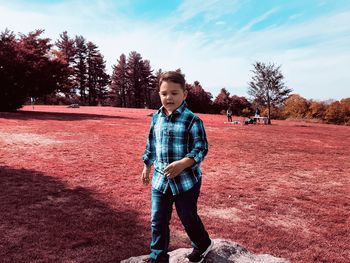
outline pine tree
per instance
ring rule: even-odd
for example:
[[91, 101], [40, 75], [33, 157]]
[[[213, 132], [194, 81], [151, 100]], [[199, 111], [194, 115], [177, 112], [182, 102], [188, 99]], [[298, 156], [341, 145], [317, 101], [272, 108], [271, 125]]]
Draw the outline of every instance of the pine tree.
[[107, 89], [110, 82], [110, 77], [106, 72], [106, 62], [104, 59], [103, 55], [99, 52], [98, 54], [96, 66], [97, 80], [96, 86], [97, 90], [97, 97], [98, 105], [102, 105], [106, 99], [108, 95], [108, 91]]
[[62, 53], [66, 63], [71, 67], [73, 64], [75, 60], [76, 50], [75, 45], [75, 41], [69, 37], [67, 31], [65, 31], [61, 34], [60, 35], [60, 40], [57, 40], [55, 44]]
[[75, 41], [68, 36], [67, 31], [65, 31], [61, 34], [60, 35], [60, 39], [55, 42], [56, 46], [58, 47], [58, 51], [59, 51], [57, 55], [61, 57], [66, 67], [67, 75], [66, 81], [64, 81], [63, 86], [62, 84], [61, 90], [69, 100], [73, 100], [71, 99], [75, 97], [76, 94], [75, 87], [74, 79], [75, 80], [74, 68], [74, 64], [76, 56], [76, 54]]
[[129, 55], [127, 62], [127, 70], [128, 88], [126, 94], [127, 92], [127, 107], [134, 107], [139, 108], [143, 106], [143, 97], [144, 95], [141, 80], [142, 82], [142, 75], [141, 71], [143, 67], [143, 64], [141, 55], [135, 51], [131, 51]]
[[87, 57], [87, 50], [86, 41], [84, 37], [82, 36], [76, 36], [75, 39], [75, 43], [76, 51], [74, 64], [75, 80], [76, 86], [78, 87], [80, 96], [80, 100], [83, 105], [87, 102], [87, 65], [86, 61]]
[[160, 68], [155, 74], [153, 77], [153, 82], [151, 86], [154, 88], [150, 90], [150, 101], [149, 108], [153, 109], [157, 109], [161, 107], [161, 103], [159, 95], [159, 83], [162, 72], [162, 71]]
[[142, 92], [144, 96], [144, 98], [143, 102], [144, 106], [148, 108], [150, 106], [151, 100], [151, 96], [152, 92], [156, 89], [156, 85], [155, 81], [156, 77], [152, 74], [152, 71], [149, 60], [143, 60], [141, 71], [141, 80]]
[[128, 107], [135, 107], [139, 108], [144, 107], [153, 107], [154, 99], [154, 94], [157, 93], [157, 77], [152, 74], [152, 69], [148, 60], [143, 60], [140, 54], [133, 50], [129, 55], [127, 62], [124, 54], [122, 54], [117, 62], [117, 65], [113, 66], [113, 72], [111, 85], [112, 95], [117, 106]]
[[125, 54], [121, 54], [118, 61], [117, 59], [117, 65], [113, 65], [113, 71], [111, 79], [111, 95], [113, 103], [115, 106], [126, 107], [127, 103], [126, 98], [126, 94], [128, 87], [127, 88], [128, 83], [127, 76], [127, 69], [126, 58]]
[[96, 45], [93, 43], [89, 41], [87, 44], [87, 54], [86, 58], [87, 72], [87, 84], [86, 82], [87, 89], [88, 101], [88, 105], [96, 105], [97, 103], [97, 64], [98, 50]]
[[102, 55], [99, 51], [97, 45], [96, 45], [90, 41], [87, 44], [87, 55], [86, 59], [87, 65], [87, 80], [88, 102], [89, 105], [101, 105], [105, 98], [107, 93], [106, 85], [107, 85], [109, 81], [109, 77], [105, 71], [105, 62]]

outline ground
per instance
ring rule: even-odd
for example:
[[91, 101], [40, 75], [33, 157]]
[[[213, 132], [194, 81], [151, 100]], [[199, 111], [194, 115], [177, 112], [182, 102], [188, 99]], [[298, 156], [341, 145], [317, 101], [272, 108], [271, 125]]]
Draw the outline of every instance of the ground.
[[[5, 263], [14, 262], [118, 262], [122, 259], [148, 253], [150, 237], [150, 187], [141, 185], [140, 176], [143, 164], [141, 160], [151, 118], [147, 115], [153, 110], [141, 109], [126, 109], [107, 107], [91, 107], [69, 108], [62, 106], [27, 106], [17, 113], [0, 113], [0, 261]], [[199, 200], [199, 212], [212, 238], [228, 238], [256, 253], [266, 253], [289, 259], [293, 262], [332, 262], [347, 263], [350, 256], [349, 212], [350, 208], [350, 127], [285, 121], [273, 121], [271, 125], [239, 125], [225, 124], [226, 115], [200, 115], [205, 125], [209, 141], [209, 154], [202, 165], [203, 181], [201, 196]], [[171, 249], [190, 246], [175, 212], [172, 221]]]

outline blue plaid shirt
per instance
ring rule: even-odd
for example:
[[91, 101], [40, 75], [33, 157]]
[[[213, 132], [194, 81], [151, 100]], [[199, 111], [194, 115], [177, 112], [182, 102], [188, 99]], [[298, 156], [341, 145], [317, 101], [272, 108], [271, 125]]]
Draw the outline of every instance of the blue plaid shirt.
[[[187, 108], [186, 101], [168, 117], [164, 112], [163, 106], [154, 114], [152, 119], [145, 152], [143, 156], [144, 163], [148, 166], [154, 165], [154, 172], [152, 180], [152, 187], [159, 191], [165, 193], [169, 187], [174, 195], [187, 191], [200, 181], [201, 177], [200, 163], [202, 162], [208, 151], [208, 144], [205, 131], [202, 120]], [[185, 169], [179, 175], [172, 179], [165, 176], [163, 171], [167, 165], [175, 161], [180, 160], [185, 157], [193, 158], [195, 162], [193, 166]]]

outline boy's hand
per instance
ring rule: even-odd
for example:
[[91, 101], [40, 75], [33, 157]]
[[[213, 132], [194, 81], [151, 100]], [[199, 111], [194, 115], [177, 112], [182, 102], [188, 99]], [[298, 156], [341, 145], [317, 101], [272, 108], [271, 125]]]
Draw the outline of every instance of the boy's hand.
[[194, 160], [186, 157], [178, 161], [175, 161], [168, 165], [164, 170], [164, 175], [170, 178], [174, 178], [179, 175], [182, 171], [188, 167], [192, 166], [194, 164]]
[[144, 166], [141, 177], [142, 181], [144, 185], [148, 185], [150, 181], [150, 180], [149, 176], [151, 171], [151, 166], [147, 167], [149, 166], [144, 165]]

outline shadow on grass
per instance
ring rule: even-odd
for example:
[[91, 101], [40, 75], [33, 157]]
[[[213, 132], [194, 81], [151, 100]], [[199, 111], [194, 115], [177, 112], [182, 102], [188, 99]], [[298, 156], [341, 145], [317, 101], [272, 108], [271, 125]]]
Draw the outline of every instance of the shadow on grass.
[[23, 169], [14, 169], [5, 166], [0, 168], [0, 248], [0, 258], [2, 263], [18, 262], [116, 262], [134, 255], [136, 251], [146, 252], [148, 244], [147, 235], [148, 230], [137, 223], [138, 212], [125, 208], [121, 203], [117, 204], [117, 208], [113, 209], [106, 204], [93, 197], [93, 192], [83, 188], [70, 189], [63, 182], [36, 171]]
[[91, 120], [104, 119], [133, 119], [133, 118], [121, 116], [106, 115], [96, 114], [81, 113], [47, 112], [24, 111], [18, 111], [16, 112], [0, 112], [0, 118], [9, 119], [28, 120], [32, 119], [39, 120], [47, 120], [70, 121]]

